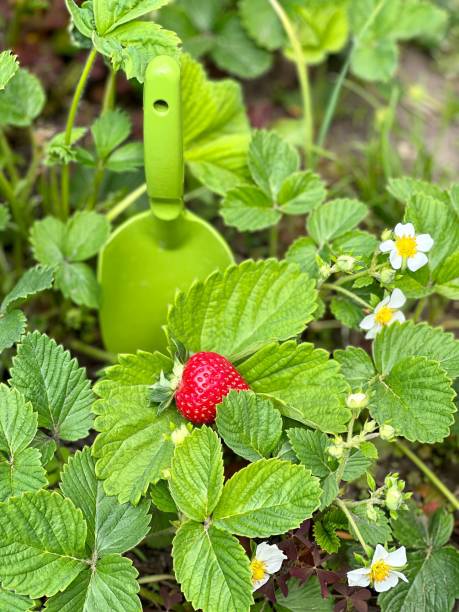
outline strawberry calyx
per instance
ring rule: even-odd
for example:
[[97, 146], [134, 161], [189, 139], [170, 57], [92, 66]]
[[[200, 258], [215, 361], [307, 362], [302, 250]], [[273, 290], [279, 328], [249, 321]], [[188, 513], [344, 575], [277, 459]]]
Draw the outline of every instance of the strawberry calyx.
[[159, 415], [170, 406], [174, 398], [175, 393], [180, 383], [183, 374], [184, 364], [176, 358], [174, 362], [174, 366], [172, 371], [168, 377], [162, 369], [157, 382], [150, 386], [150, 401], [157, 404], [156, 409], [158, 415]]

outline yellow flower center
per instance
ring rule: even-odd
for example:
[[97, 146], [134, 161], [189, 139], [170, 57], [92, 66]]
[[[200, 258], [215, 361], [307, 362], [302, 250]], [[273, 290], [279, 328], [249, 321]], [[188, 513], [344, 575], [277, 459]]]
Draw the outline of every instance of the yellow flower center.
[[416, 255], [417, 251], [416, 238], [412, 236], [402, 236], [396, 239], [395, 244], [398, 254], [404, 258], [412, 257], [412, 256]]
[[252, 576], [252, 581], [255, 582], [262, 579], [265, 575], [266, 571], [266, 563], [255, 558], [251, 561], [250, 565]]
[[389, 576], [390, 572], [390, 566], [383, 560], [378, 560], [371, 566], [371, 570], [370, 577], [373, 582], [380, 582], [384, 580]]
[[378, 324], [383, 325], [387, 325], [392, 320], [394, 312], [394, 310], [387, 306], [383, 306], [375, 315], [375, 319]]

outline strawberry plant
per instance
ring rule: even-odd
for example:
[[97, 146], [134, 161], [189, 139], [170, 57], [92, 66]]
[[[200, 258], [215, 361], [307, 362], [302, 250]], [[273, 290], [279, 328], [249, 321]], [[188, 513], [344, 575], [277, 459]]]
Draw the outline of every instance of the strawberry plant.
[[[453, 467], [457, 464], [459, 348], [457, 314], [459, 294], [459, 183], [434, 160], [409, 163], [401, 153], [425, 132], [408, 133], [403, 73], [407, 40], [434, 57], [446, 52], [442, 41], [457, 24], [450, 5], [429, 0], [176, 0], [66, 0], [64, 52], [52, 51], [74, 88], [57, 90], [35, 75], [17, 34], [36, 15], [55, 14], [40, 0], [12, 8], [6, 38], [11, 46], [0, 52], [0, 561], [0, 610], [85, 612], [155, 610], [219, 612], [318, 611], [453, 612], [459, 598], [458, 499]], [[133, 209], [145, 206], [144, 152], [139, 125], [140, 94], [151, 59], [168, 55], [179, 65], [183, 119], [184, 201], [225, 235], [236, 261], [177, 289], [163, 322], [163, 349], [110, 353], [103, 347], [98, 314], [104, 297], [99, 264], [122, 219], [134, 223]], [[336, 130], [348, 110], [349, 91], [364, 100], [377, 140], [335, 149]], [[258, 98], [268, 84], [269, 112], [259, 120]], [[439, 113], [431, 99], [410, 88], [412, 99]], [[156, 100], [155, 111], [168, 116], [167, 100]], [[129, 295], [128, 279], [120, 272], [116, 280]], [[364, 115], [360, 105], [353, 119], [359, 123]]]

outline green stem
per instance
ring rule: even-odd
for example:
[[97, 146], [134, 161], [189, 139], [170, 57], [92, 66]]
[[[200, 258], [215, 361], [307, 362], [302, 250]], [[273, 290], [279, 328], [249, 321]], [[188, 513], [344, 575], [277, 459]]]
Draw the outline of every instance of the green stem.
[[91, 194], [88, 200], [86, 207], [87, 210], [92, 210], [95, 206], [97, 202], [99, 195], [101, 185], [104, 177], [105, 169], [105, 165], [103, 160], [99, 160], [96, 167], [93, 178], [93, 184]]
[[345, 503], [341, 499], [337, 498], [336, 503], [346, 516], [350, 525], [351, 525], [367, 557], [370, 559], [372, 553], [370, 547], [366, 543], [352, 515], [349, 511]]
[[420, 318], [425, 307], [427, 302], [427, 298], [425, 297], [421, 299], [420, 299], [417, 304], [412, 316], [412, 320], [416, 323]]
[[337, 285], [341, 285], [354, 280], [361, 277], [370, 275], [375, 272], [386, 264], [382, 264], [374, 268], [366, 269], [362, 271], [352, 274], [344, 276], [336, 280], [334, 284]]
[[32, 157], [30, 165], [24, 180], [24, 184], [20, 192], [20, 196], [26, 204], [32, 191], [34, 183], [39, 171], [41, 158], [40, 148], [37, 143], [35, 135], [31, 128], [29, 131], [32, 151]]
[[372, 306], [367, 302], [350, 291], [338, 285], [330, 283], [325, 283], [321, 286], [323, 287], [342, 294], [348, 297], [360, 305], [371, 310], [373, 310]]
[[317, 148], [322, 149], [324, 145], [329, 129], [336, 111], [338, 101], [347, 75], [349, 71], [352, 59], [352, 54], [361, 37], [362, 37], [371, 25], [385, 4], [386, 0], [381, 0], [372, 12], [359, 33], [355, 36], [347, 58], [341, 70], [329, 99], [319, 133], [317, 144]]
[[116, 73], [112, 67], [110, 67], [110, 71], [107, 78], [106, 83], [104, 94], [102, 109], [102, 114], [113, 109], [115, 105], [116, 83]]
[[117, 356], [102, 349], [95, 347], [89, 345], [81, 341], [73, 338], [70, 342], [70, 347], [76, 351], [86, 355], [99, 361], [109, 363], [117, 363]]
[[276, 224], [272, 226], [269, 230], [269, 257], [277, 257], [278, 253], [278, 249], [279, 229], [277, 222]]
[[56, 167], [52, 166], [49, 169], [50, 185], [51, 199], [53, 210], [55, 216], [59, 216], [60, 211], [59, 192], [57, 172]]
[[7, 169], [13, 184], [17, 183], [19, 179], [19, 175], [16, 168], [14, 161], [14, 156], [3, 131], [0, 131], [0, 142], [2, 150], [4, 155], [5, 165]]
[[113, 207], [110, 211], [106, 213], [106, 216], [109, 221], [113, 221], [130, 206], [138, 200], [147, 190], [146, 182], [130, 193]]
[[[76, 114], [81, 97], [95, 59], [97, 54], [96, 48], [92, 48], [88, 56], [74, 93], [67, 120], [66, 125], [64, 139], [64, 143], [67, 147], [71, 144], [72, 132], [74, 126]], [[61, 202], [61, 214], [64, 219], [68, 219], [69, 209], [69, 183], [70, 179], [69, 170], [69, 164], [65, 164], [62, 169]]]
[[156, 604], [163, 604], [162, 597], [154, 593], [143, 587], [140, 587], [139, 593], [140, 597]]
[[395, 440], [394, 443], [401, 451], [404, 454], [414, 463], [444, 496], [453, 506], [455, 510], [459, 510], [459, 500], [445, 484], [439, 480], [439, 479], [436, 475], [413, 451], [398, 440]]
[[[346, 466], [347, 460], [350, 454], [350, 447], [344, 449], [343, 456], [340, 463], [336, 473], [336, 479], [338, 486], [340, 485], [344, 472]], [[349, 422], [348, 426], [347, 439], [347, 443], [351, 442], [355, 421], [355, 417], [352, 417]]]
[[2, 171], [0, 169], [0, 190], [3, 194], [6, 199], [11, 203], [15, 199], [15, 195], [14, 190]]
[[312, 165], [313, 157], [314, 128], [312, 102], [309, 79], [308, 69], [302, 46], [294, 27], [287, 14], [283, 8], [277, 0], [268, 0], [276, 13], [286, 33], [293, 50], [298, 78], [300, 86], [303, 104], [303, 117], [305, 132], [305, 154], [308, 165]]
[[138, 582], [140, 584], [148, 584], [160, 582], [170, 580], [176, 581], [176, 580], [175, 576], [168, 574], [159, 574], [157, 575], [153, 575], [145, 576], [139, 579]]

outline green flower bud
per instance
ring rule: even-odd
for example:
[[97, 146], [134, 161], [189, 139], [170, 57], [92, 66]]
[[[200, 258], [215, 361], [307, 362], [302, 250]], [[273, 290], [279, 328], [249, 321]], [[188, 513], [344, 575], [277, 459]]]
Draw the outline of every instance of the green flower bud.
[[342, 457], [344, 450], [344, 442], [341, 436], [337, 436], [332, 444], [328, 447], [327, 452], [333, 457], [338, 459]]
[[375, 509], [372, 503], [368, 502], [366, 506], [366, 510], [367, 516], [370, 521], [377, 521], [377, 514]]
[[384, 241], [388, 240], [392, 238], [392, 230], [388, 229], [386, 229], [382, 232], [381, 236], [381, 240]]
[[171, 434], [171, 439], [175, 446], [182, 444], [186, 437], [190, 435], [190, 431], [186, 425], [182, 424], [180, 428], [176, 428]]
[[361, 409], [365, 408], [368, 404], [368, 398], [366, 394], [362, 392], [358, 392], [360, 393], [355, 393], [349, 394], [346, 400], [346, 405], [351, 409]]
[[390, 511], [394, 511], [398, 510], [403, 503], [404, 502], [403, 495], [398, 486], [391, 486], [387, 491], [385, 500], [386, 506]]
[[395, 428], [388, 424], [383, 424], [382, 426], [381, 424], [379, 431], [381, 439], [389, 441], [393, 440], [395, 437]]
[[363, 427], [363, 431], [365, 434], [370, 433], [371, 433], [376, 429], [377, 425], [375, 421], [374, 420], [370, 420], [365, 423]]
[[336, 264], [336, 268], [340, 271], [347, 273], [351, 273], [355, 266], [357, 260], [353, 257], [348, 255], [342, 255], [337, 258]]
[[397, 271], [393, 269], [390, 268], [386, 268], [382, 270], [381, 271], [379, 275], [380, 282], [383, 284], [390, 284], [394, 281]]

